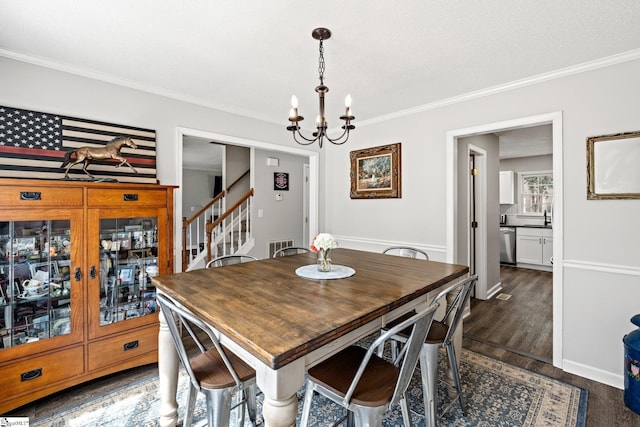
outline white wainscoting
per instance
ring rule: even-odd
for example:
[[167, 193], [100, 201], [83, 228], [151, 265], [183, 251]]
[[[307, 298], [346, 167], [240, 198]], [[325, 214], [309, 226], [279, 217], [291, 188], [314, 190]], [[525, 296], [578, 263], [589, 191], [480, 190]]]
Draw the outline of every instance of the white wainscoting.
[[408, 246], [423, 250], [429, 255], [429, 259], [433, 261], [446, 262], [446, 248], [443, 246], [427, 245], [414, 242], [390, 241], [381, 240], [363, 239], [347, 236], [334, 235], [334, 237], [338, 243], [338, 247], [380, 253], [385, 249], [391, 246]]
[[571, 305], [563, 307], [563, 370], [621, 389], [624, 389], [624, 346], [622, 340], [624, 336], [637, 328], [629, 321], [633, 315], [640, 313], [640, 267], [628, 266], [576, 260], [563, 260], [564, 290], [564, 301], [573, 301]]

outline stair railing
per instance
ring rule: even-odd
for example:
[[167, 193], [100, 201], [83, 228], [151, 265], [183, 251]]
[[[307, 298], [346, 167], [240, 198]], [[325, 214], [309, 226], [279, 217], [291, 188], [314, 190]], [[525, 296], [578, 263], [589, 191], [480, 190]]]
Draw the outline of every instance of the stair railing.
[[224, 199], [231, 189], [236, 185], [244, 178], [250, 174], [250, 169], [248, 169], [236, 179], [224, 190], [197, 212], [190, 218], [183, 217], [182, 232], [182, 271], [186, 271], [190, 263], [195, 259], [204, 251], [208, 236], [207, 226], [220, 217], [223, 212], [224, 206]]
[[253, 237], [251, 218], [252, 199], [255, 190], [252, 188], [239, 199], [231, 208], [227, 209], [224, 213], [211, 223], [206, 224], [207, 244], [207, 262], [216, 257], [224, 255], [236, 253], [247, 241]]
[[205, 249], [205, 245], [207, 241], [207, 225], [211, 223], [222, 215], [224, 206], [224, 198], [227, 191], [223, 191], [197, 212], [190, 218], [183, 217], [182, 230], [182, 243], [183, 248], [182, 265], [182, 271], [186, 271], [188, 265], [194, 259]]

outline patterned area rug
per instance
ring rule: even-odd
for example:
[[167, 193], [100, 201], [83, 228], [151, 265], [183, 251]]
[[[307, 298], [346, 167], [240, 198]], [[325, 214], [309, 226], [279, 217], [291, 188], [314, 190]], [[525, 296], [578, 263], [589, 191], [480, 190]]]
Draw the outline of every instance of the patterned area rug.
[[[460, 371], [467, 408], [467, 417], [463, 417], [459, 406], [456, 402], [441, 418], [440, 425], [453, 426], [585, 426], [587, 399], [587, 390], [583, 389], [516, 367], [495, 360], [467, 350], [462, 350]], [[157, 426], [159, 403], [157, 375], [139, 381], [100, 397], [31, 422], [31, 427], [58, 426], [109, 426], [152, 427]], [[311, 411], [310, 426], [329, 426], [343, 418], [345, 413], [340, 407], [317, 395]], [[424, 426], [420, 373], [416, 370], [408, 394], [414, 425]], [[179, 380], [178, 396], [180, 423], [182, 419], [188, 391], [188, 379], [185, 372], [181, 369]], [[204, 398], [200, 393], [194, 418], [196, 425], [206, 425], [206, 410]], [[403, 426], [399, 407], [387, 413], [384, 422], [384, 427]], [[447, 384], [440, 384], [438, 391], [439, 411], [450, 401]], [[298, 420], [299, 422], [304, 388], [298, 392], [299, 403]], [[446, 357], [440, 357], [440, 369], [446, 369]], [[258, 409], [261, 414], [261, 393], [258, 397]], [[259, 415], [258, 424], [263, 425], [262, 419]]]

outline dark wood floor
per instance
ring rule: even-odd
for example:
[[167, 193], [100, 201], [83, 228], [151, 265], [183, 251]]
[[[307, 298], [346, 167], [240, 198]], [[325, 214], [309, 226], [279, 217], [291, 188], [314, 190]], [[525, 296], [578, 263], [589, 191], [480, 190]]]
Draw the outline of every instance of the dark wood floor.
[[[551, 326], [552, 322], [551, 275], [531, 270], [503, 267], [503, 293], [512, 295], [509, 300], [472, 301], [472, 314], [464, 322], [463, 347], [508, 363], [587, 389], [589, 394], [586, 427], [640, 427], [640, 416], [624, 406], [622, 390], [564, 372], [544, 360], [551, 360]], [[63, 408], [110, 391], [148, 375], [157, 375], [157, 365], [154, 364], [99, 379], [40, 400], [11, 412], [10, 416], [27, 416], [32, 420], [45, 416]]]
[[464, 321], [464, 335], [469, 338], [499, 346], [529, 357], [535, 358], [548, 363], [552, 363], [552, 330], [553, 292], [552, 273], [543, 271], [505, 266], [501, 266], [502, 292], [495, 297], [486, 301], [471, 299], [471, 314]]

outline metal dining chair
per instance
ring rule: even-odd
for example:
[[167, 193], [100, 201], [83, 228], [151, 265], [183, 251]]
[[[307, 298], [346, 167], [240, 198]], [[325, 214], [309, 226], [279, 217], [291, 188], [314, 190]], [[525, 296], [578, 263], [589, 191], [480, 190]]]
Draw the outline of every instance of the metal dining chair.
[[385, 254], [415, 258], [429, 260], [428, 254], [423, 250], [407, 246], [393, 246], [385, 249], [382, 253]]
[[[256, 414], [256, 386], [255, 371], [237, 356], [231, 352], [226, 352], [213, 331], [206, 323], [189, 310], [177, 304], [165, 295], [157, 293], [157, 301], [164, 315], [180, 360], [190, 379], [190, 388], [183, 426], [191, 426], [198, 390], [206, 395], [208, 427], [228, 426], [232, 409], [241, 406], [240, 425], [244, 425], [245, 405], [251, 422], [255, 426]], [[200, 352], [196, 355], [189, 355], [185, 341], [195, 345]], [[239, 392], [242, 397], [238, 403], [232, 406], [233, 396]], [[182, 328], [188, 332], [188, 336], [182, 333]]]
[[231, 255], [226, 255], [215, 258], [208, 262], [205, 266], [205, 268], [210, 268], [219, 267], [253, 261], [257, 261], [256, 257], [249, 255], [243, 255], [233, 254]]
[[[452, 300], [447, 303], [447, 310], [441, 320], [434, 320], [431, 328], [422, 346], [419, 363], [423, 388], [423, 395], [425, 411], [425, 419], [431, 420], [427, 425], [436, 426], [436, 419], [440, 417], [436, 413], [436, 396], [433, 392], [438, 380], [438, 353], [440, 348], [446, 348], [449, 363], [457, 395], [457, 399], [452, 400], [448, 406], [444, 408], [441, 415], [445, 413], [456, 400], [459, 402], [463, 415], [466, 416], [466, 408], [463, 399], [458, 369], [458, 364], [453, 341], [454, 334], [461, 323], [465, 307], [470, 299], [472, 290], [477, 281], [477, 274], [444, 289], [435, 297], [434, 302], [438, 302], [449, 295], [453, 296]], [[410, 330], [406, 329], [390, 336], [392, 358], [398, 353], [397, 342], [404, 343], [408, 342]], [[395, 329], [394, 322], [383, 328], [383, 334], [390, 328]]]
[[273, 258], [284, 256], [294, 255], [302, 253], [308, 253], [312, 251], [308, 248], [291, 246], [289, 247], [282, 248], [273, 253]]
[[[366, 426], [382, 426], [383, 415], [396, 404], [400, 404], [405, 427], [411, 426], [411, 416], [405, 394], [419, 358], [422, 344], [430, 328], [438, 303], [434, 301], [429, 307], [405, 320], [378, 337], [368, 349], [354, 345], [347, 348], [308, 370], [308, 378], [301, 418], [301, 426], [305, 427], [308, 423], [314, 393], [319, 393], [348, 410], [347, 425]], [[392, 362], [387, 361], [377, 355], [378, 348], [383, 347], [387, 339], [405, 329], [410, 331], [407, 343]]]

